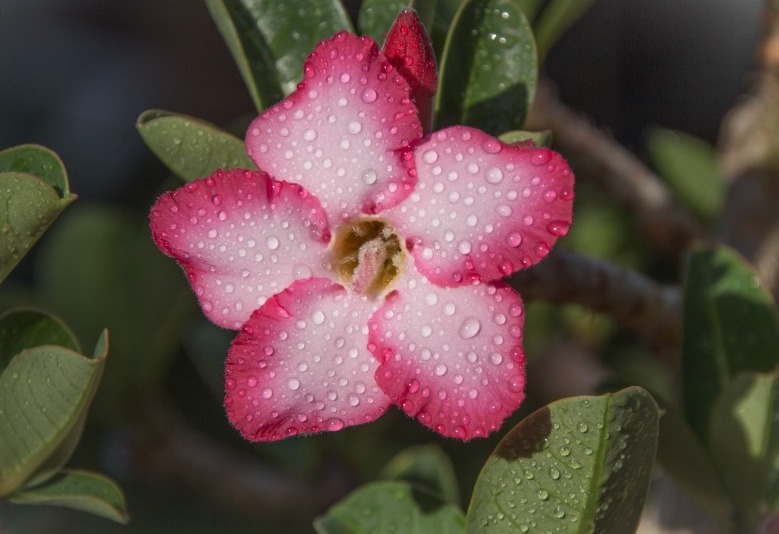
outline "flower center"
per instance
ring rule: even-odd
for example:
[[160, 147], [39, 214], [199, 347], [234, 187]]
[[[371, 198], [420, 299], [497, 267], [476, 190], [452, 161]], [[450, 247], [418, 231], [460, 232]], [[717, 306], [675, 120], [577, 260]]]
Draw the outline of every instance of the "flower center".
[[342, 280], [356, 292], [374, 298], [385, 294], [402, 270], [405, 254], [400, 241], [393, 228], [383, 220], [372, 218], [365, 218], [352, 221], [338, 228], [335, 233], [332, 243], [333, 266]]

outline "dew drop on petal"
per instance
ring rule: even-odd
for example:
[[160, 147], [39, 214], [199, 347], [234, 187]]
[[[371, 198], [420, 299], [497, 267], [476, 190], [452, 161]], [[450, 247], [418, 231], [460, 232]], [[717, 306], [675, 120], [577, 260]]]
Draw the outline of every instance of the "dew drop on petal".
[[423, 156], [423, 160], [425, 163], [432, 164], [436, 162], [438, 158], [438, 152], [434, 150], [428, 150], [424, 152]]
[[319, 325], [323, 324], [325, 320], [325, 316], [323, 312], [321, 311], [315, 311], [312, 315], [312, 321], [315, 325]]
[[448, 370], [447, 366], [443, 363], [439, 363], [435, 368], [433, 373], [437, 376], [442, 376], [446, 374]]
[[496, 185], [502, 182], [504, 175], [500, 168], [495, 167], [490, 169], [487, 171], [486, 180], [488, 183]]
[[274, 236], [269, 236], [266, 241], [266, 244], [269, 249], [274, 250], [278, 249], [280, 243], [278, 238]]
[[304, 131], [303, 136], [304, 140], [309, 141], [314, 141], [317, 137], [317, 132], [312, 129], [308, 129]]
[[361, 176], [362, 180], [365, 185], [372, 185], [376, 183], [378, 179], [378, 173], [373, 169], [369, 169], [364, 170]]
[[378, 97], [377, 91], [371, 88], [366, 88], [363, 92], [361, 96], [362, 101], [366, 103], [372, 103], [376, 101]]
[[539, 166], [546, 165], [550, 161], [552, 157], [552, 152], [548, 149], [542, 148], [537, 150], [536, 150], [531, 159], [531, 162], [535, 165]]
[[519, 247], [523, 243], [523, 238], [521, 234], [517, 232], [512, 232], [507, 235], [506, 240], [507, 245], [513, 248]]
[[549, 189], [544, 192], [543, 196], [545, 201], [549, 203], [553, 202], [557, 197], [557, 194], [555, 190]]
[[502, 144], [496, 139], [492, 138], [488, 138], [482, 143], [482, 147], [484, 151], [490, 154], [496, 154], [502, 151]]
[[472, 248], [471, 244], [468, 240], [464, 240], [459, 243], [457, 248], [459, 253], [462, 254], [468, 254], [471, 252]]
[[357, 134], [361, 132], [362, 128], [362, 124], [358, 121], [350, 121], [347, 127], [349, 132], [352, 134]]
[[443, 312], [445, 316], [450, 316], [454, 315], [456, 311], [456, 307], [454, 303], [450, 302], [443, 306]]
[[472, 317], [467, 317], [460, 326], [458, 330], [459, 336], [463, 339], [470, 339], [476, 336], [479, 332], [481, 328], [481, 323], [478, 318]]
[[300, 382], [298, 379], [294, 378], [290, 378], [287, 383], [288, 388], [293, 391], [294, 391], [298, 390], [300, 386]]
[[325, 422], [327, 430], [332, 431], [339, 431], [345, 427], [344, 421], [338, 418], [333, 418]]
[[563, 236], [567, 234], [570, 226], [568, 222], [562, 221], [552, 221], [547, 225], [547, 229], [550, 234], [557, 236]]

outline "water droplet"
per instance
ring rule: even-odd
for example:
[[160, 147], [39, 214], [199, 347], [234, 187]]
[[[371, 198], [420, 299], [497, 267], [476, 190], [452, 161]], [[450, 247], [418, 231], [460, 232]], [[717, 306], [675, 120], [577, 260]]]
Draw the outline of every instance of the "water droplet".
[[564, 221], [552, 221], [547, 225], [547, 229], [550, 234], [557, 236], [563, 236], [567, 234], [570, 226], [570, 224]]
[[503, 179], [504, 175], [502, 171], [498, 168], [492, 168], [487, 171], [486, 180], [489, 184], [499, 184]]
[[495, 154], [501, 152], [502, 148], [502, 144], [497, 139], [489, 138], [482, 143], [482, 147], [484, 151], [491, 154]]
[[325, 423], [327, 430], [332, 431], [338, 431], [344, 428], [345, 424], [343, 420], [336, 418], [332, 418], [334, 419], [330, 419]]
[[541, 489], [543, 490], [539, 490], [537, 494], [540, 500], [546, 500], [549, 498], [549, 494], [548, 491]]
[[427, 150], [423, 155], [423, 161], [428, 164], [432, 164], [436, 162], [439, 156], [437, 151], [433, 150]]
[[273, 396], [273, 392], [271, 388], [265, 388], [262, 392], [262, 397], [265, 399], [269, 399]]
[[445, 316], [453, 316], [456, 311], [456, 307], [454, 303], [449, 302], [443, 306], [443, 312]]
[[438, 297], [436, 293], [431, 292], [427, 294], [425, 298], [425, 302], [429, 305], [435, 305], [438, 301]]
[[266, 241], [266, 244], [269, 249], [274, 250], [278, 249], [280, 243], [278, 238], [274, 236], [269, 236]]
[[290, 378], [287, 383], [288, 388], [293, 391], [299, 390], [300, 386], [300, 382], [298, 379], [294, 378]]
[[378, 179], [378, 175], [374, 169], [366, 169], [361, 175], [363, 183], [366, 185], [372, 185], [376, 183]]
[[535, 165], [540, 166], [545, 165], [551, 160], [552, 156], [551, 150], [545, 148], [541, 148], [534, 152], [531, 158], [531, 162]]
[[549, 203], [553, 202], [557, 197], [557, 192], [551, 189], [549, 189], [544, 192], [543, 196], [545, 201]]
[[350, 121], [347, 127], [348, 131], [352, 134], [357, 134], [361, 132], [362, 128], [362, 124], [358, 121]]
[[470, 253], [472, 249], [471, 243], [466, 240], [462, 240], [458, 245], [457, 249], [459, 253], [464, 255]]
[[312, 315], [312, 321], [315, 325], [319, 325], [323, 324], [325, 320], [325, 316], [323, 312], [321, 311], [315, 311]]
[[363, 92], [361, 96], [362, 101], [366, 103], [372, 103], [376, 101], [378, 97], [377, 91], [371, 88], [366, 88]]
[[506, 240], [507, 245], [513, 248], [519, 247], [523, 243], [523, 238], [521, 234], [517, 232], [512, 232], [507, 235]]
[[549, 470], [549, 476], [554, 480], [558, 480], [560, 477], [560, 471], [553, 467], [552, 466]]
[[448, 370], [447, 366], [443, 363], [439, 363], [435, 368], [433, 373], [437, 376], [442, 376], [446, 374]]
[[479, 320], [475, 317], [467, 317], [460, 326], [458, 332], [461, 338], [466, 339], [470, 339], [476, 336], [479, 332], [481, 328], [481, 324]]
[[303, 136], [304, 140], [309, 141], [314, 141], [317, 137], [317, 132], [312, 129], [308, 129], [304, 131]]

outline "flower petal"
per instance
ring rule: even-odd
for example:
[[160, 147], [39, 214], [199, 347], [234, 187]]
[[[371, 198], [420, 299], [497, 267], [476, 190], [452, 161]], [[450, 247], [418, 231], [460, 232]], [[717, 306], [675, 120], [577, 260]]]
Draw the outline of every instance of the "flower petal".
[[477, 129], [455, 126], [434, 133], [414, 148], [414, 159], [419, 181], [412, 195], [401, 205], [382, 215], [392, 220], [401, 235], [405, 236], [418, 269], [437, 285], [452, 286], [469, 283], [474, 280], [491, 281], [536, 263], [546, 256], [557, 238], [567, 233], [572, 218], [573, 176], [566, 162], [552, 150], [528, 145], [514, 146], [505, 144]]
[[345, 291], [343, 287], [327, 279], [316, 278], [296, 282], [289, 288], [274, 296], [252, 315], [231, 346], [226, 365], [226, 388], [225, 405], [229, 419], [247, 439], [254, 441], [272, 441], [298, 434], [340, 429], [374, 420], [386, 411], [391, 402], [379, 389], [373, 377], [379, 364], [367, 349], [367, 319], [379, 305]]
[[383, 391], [405, 412], [440, 434], [465, 440], [485, 436], [500, 427], [504, 418], [516, 410], [524, 397], [524, 355], [521, 344], [524, 315], [521, 300], [518, 295], [505, 285], [478, 284], [453, 288], [435, 286], [411, 268], [404, 276], [397, 290], [388, 297], [386, 305], [371, 318], [369, 347], [382, 363], [376, 374], [376, 380]]
[[318, 45], [305, 64], [304, 79], [293, 94], [258, 117], [249, 127], [246, 140], [248, 153], [259, 167], [279, 179], [302, 184], [320, 199], [333, 224], [361, 212], [370, 213], [396, 204], [408, 195], [415, 181], [397, 151], [422, 137], [416, 109], [409, 99], [409, 84], [390, 64], [371, 39], [342, 32]]
[[264, 173], [240, 170], [218, 171], [207, 178], [195, 181], [160, 197], [151, 210], [151, 230], [155, 242], [164, 253], [176, 259], [183, 267], [205, 314], [219, 326], [237, 329], [269, 297], [298, 279], [321, 275], [325, 272], [326, 246], [330, 238], [326, 217], [316, 198], [298, 185], [277, 182]]

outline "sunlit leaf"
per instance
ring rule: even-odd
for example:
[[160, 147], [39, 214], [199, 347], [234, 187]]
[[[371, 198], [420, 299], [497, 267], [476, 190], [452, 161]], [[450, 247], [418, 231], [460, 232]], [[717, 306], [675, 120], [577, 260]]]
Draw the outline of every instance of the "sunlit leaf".
[[0, 315], [0, 373], [14, 356], [23, 350], [42, 345], [55, 345], [70, 349], [75, 352], [80, 352], [80, 348], [70, 329], [57, 318], [45, 312], [31, 309], [20, 309], [10, 311]]
[[206, 0], [209, 10], [233, 55], [259, 111], [275, 103], [284, 95], [291, 93], [302, 78], [304, 60], [319, 42], [341, 30], [353, 31], [348, 16], [339, 0], [320, 0], [314, 3], [307, 0]]
[[532, 31], [518, 0], [468, 0], [461, 6], [449, 32], [440, 66], [439, 89], [436, 104], [436, 129], [455, 124], [474, 126], [494, 135], [521, 128], [536, 90], [538, 64]]
[[316, 520], [314, 525], [318, 534], [356, 534], [370, 532], [376, 533], [431, 534], [459, 534], [463, 532], [464, 519], [461, 510], [422, 490], [416, 489], [408, 482], [377, 482], [359, 488]]
[[538, 146], [551, 146], [553, 139], [553, 134], [551, 130], [537, 131], [539, 132], [520, 130], [515, 130], [513, 131], [505, 132], [499, 136], [499, 139], [505, 143], [510, 144], [516, 144], [528, 141], [532, 142]]
[[684, 133], [660, 128], [656, 128], [650, 132], [647, 145], [652, 162], [661, 176], [667, 180], [680, 199], [702, 217], [712, 221], [720, 211], [724, 200], [726, 185], [723, 172], [718, 163], [715, 149], [703, 140]]
[[779, 323], [776, 307], [769, 293], [762, 287], [753, 269], [734, 251], [724, 246], [698, 246], [689, 256], [685, 273], [683, 315], [682, 368], [685, 408], [688, 421], [705, 443], [709, 436], [708, 427], [711, 407], [736, 374], [749, 370], [768, 372], [775, 368], [779, 361]]
[[[107, 345], [102, 341], [94, 358], [89, 358], [62, 347], [48, 345], [26, 350], [14, 357], [0, 376], [0, 474], [0, 496], [8, 495], [23, 485], [67, 439], [72, 442], [71, 431], [80, 424], [99, 383], [107, 353]], [[72, 451], [71, 442], [67, 447]]]
[[382, 472], [382, 478], [407, 481], [418, 488], [424, 489], [451, 504], [458, 505], [460, 500], [456, 476], [453, 465], [449, 459], [439, 447], [432, 445], [423, 445], [406, 449], [397, 454], [385, 467]]
[[744, 531], [755, 531], [762, 511], [776, 511], [779, 503], [779, 381], [776, 375], [747, 372], [737, 375], [714, 405], [712, 410], [709, 440], [711, 453], [724, 484], [743, 521]]
[[44, 484], [18, 491], [9, 497], [9, 501], [18, 504], [54, 505], [82, 511], [103, 517], [124, 524], [128, 522], [128, 514], [124, 495], [121, 489], [114, 481], [100, 474], [79, 470], [63, 470]]
[[159, 110], [150, 110], [145, 112], [138, 118], [136, 126], [145, 143], [169, 169], [173, 173], [183, 179], [189, 181], [208, 176], [216, 170], [234, 168], [257, 169], [248, 155], [243, 141], [211, 124], [195, 118]]
[[645, 390], [635, 387], [599, 397], [577, 397], [557, 401], [525, 418], [505, 436], [486, 463], [476, 483], [467, 518], [467, 533], [492, 533], [541, 532], [617, 534], [632, 532], [638, 523], [650, 477], [657, 443], [659, 414], [656, 403]]

